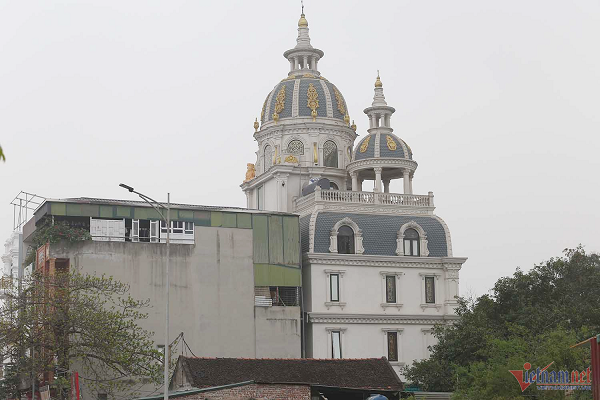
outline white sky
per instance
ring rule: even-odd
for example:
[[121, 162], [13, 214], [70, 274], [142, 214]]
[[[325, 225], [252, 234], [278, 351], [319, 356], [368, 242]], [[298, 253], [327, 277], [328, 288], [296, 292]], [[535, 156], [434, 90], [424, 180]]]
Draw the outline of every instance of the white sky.
[[[362, 136], [368, 124], [362, 110], [371, 104], [376, 70], [380, 70], [387, 102], [398, 110], [391, 121], [396, 134], [408, 142], [419, 165], [414, 182], [415, 193], [435, 192], [436, 211], [450, 226], [455, 256], [470, 257], [461, 273], [461, 293], [485, 294], [499, 277], [511, 274], [517, 266], [526, 269], [582, 242], [589, 251], [600, 251], [599, 172], [600, 128], [600, 6], [597, 0], [551, 0], [327, 1], [305, 0], [312, 44], [326, 53], [319, 65], [321, 73], [341, 89]], [[155, 198], [164, 199], [169, 190], [173, 201], [197, 204], [245, 206], [245, 197], [239, 187], [245, 175], [246, 163], [255, 161], [252, 123], [259, 114], [266, 94], [288, 73], [289, 64], [281, 54], [295, 45], [300, 1], [166, 1], [102, 1], [0, 1], [0, 142], [8, 158], [0, 165], [0, 240], [6, 239], [12, 230], [12, 206], [7, 205], [20, 189], [53, 198], [77, 197], [134, 198], [116, 185], [123, 181]]]

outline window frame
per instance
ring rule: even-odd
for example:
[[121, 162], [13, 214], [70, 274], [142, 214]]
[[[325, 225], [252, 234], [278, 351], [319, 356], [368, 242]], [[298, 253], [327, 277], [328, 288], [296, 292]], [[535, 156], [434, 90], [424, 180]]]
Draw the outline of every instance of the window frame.
[[[340, 168], [339, 165], [338, 145], [335, 141], [331, 139], [327, 139], [323, 144], [322, 148], [323, 160], [323, 167], [332, 168]], [[333, 144], [334, 148], [331, 154], [334, 154], [335, 162], [335, 166], [331, 165], [327, 165], [327, 156], [325, 153], [325, 148], [328, 142], [330, 142]]]
[[[391, 328], [382, 328], [383, 338], [383, 347], [382, 351], [385, 358], [386, 357], [391, 365], [401, 366], [405, 365], [404, 358], [402, 343], [403, 328], [389, 327]], [[389, 357], [389, 333], [395, 333], [396, 341], [396, 360], [391, 360]]]
[[[333, 273], [329, 275], [330, 297], [330, 301], [333, 302], [340, 302], [340, 274], [338, 273]], [[335, 294], [336, 294], [334, 299], [334, 286], [335, 288]], [[334, 283], [334, 276], [335, 278], [335, 286]]]
[[[338, 228], [336, 238], [337, 236], [337, 250], [338, 254], [356, 254], [355, 243], [355, 231], [351, 226], [347, 225], [342, 225]], [[348, 252], [340, 252], [340, 240], [344, 238], [348, 238], [349, 237], [347, 245], [348, 247]], [[348, 235], [346, 234], [340, 235], [340, 231], [344, 229], [352, 233]]]
[[[346, 271], [344, 270], [330, 270], [328, 269], [323, 271], [326, 275], [325, 290], [325, 305], [328, 310], [331, 307], [340, 307], [342, 310], [346, 304], [345, 300], [343, 279]], [[336, 274], [338, 277], [337, 284], [338, 282], [338, 300], [332, 300], [332, 285], [331, 276]]]
[[[403, 305], [401, 301], [402, 292], [401, 287], [401, 277], [406, 273], [398, 271], [391, 271], [388, 270], [384, 271], [380, 271], [381, 279], [381, 306], [384, 310], [389, 307], [394, 307], [399, 310]], [[387, 281], [388, 277], [395, 277], [396, 301], [392, 303], [388, 302], [387, 293]]]
[[[340, 327], [327, 327], [325, 328], [327, 335], [327, 340], [328, 344], [327, 349], [327, 358], [332, 359], [343, 359], [344, 355], [344, 337], [346, 328]], [[334, 358], [334, 335], [337, 335], [339, 339], [338, 341], [339, 345], [339, 358]]]
[[[353, 230], [354, 234], [354, 251], [353, 255], [359, 255], [364, 253], [362, 231], [356, 223], [349, 218], [346, 217], [336, 222], [330, 232], [330, 242], [329, 251], [332, 253], [338, 253], [338, 237], [339, 229], [344, 225], [348, 227]], [[344, 254], [343, 252], [338, 254]]]
[[[441, 300], [440, 285], [441, 287], [439, 280], [442, 274], [431, 272], [425, 273], [420, 273], [421, 281], [421, 307], [424, 311], [427, 308], [436, 308], [438, 312], [442, 306]], [[429, 280], [425, 278], [433, 279], [433, 296], [434, 303], [427, 302], [427, 295], [426, 290], [427, 280]]]

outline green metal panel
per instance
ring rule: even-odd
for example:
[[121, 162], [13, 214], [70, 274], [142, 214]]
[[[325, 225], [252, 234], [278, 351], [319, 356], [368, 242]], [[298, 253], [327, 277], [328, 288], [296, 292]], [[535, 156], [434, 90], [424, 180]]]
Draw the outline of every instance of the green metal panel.
[[[170, 212], [170, 220], [179, 220], [179, 214], [178, 216], [179, 211], [176, 209], [172, 209], [171, 207]], [[164, 212], [163, 213], [166, 217], [166, 212]]]
[[262, 263], [267, 264], [269, 261], [269, 249], [268, 245], [269, 241], [268, 226], [268, 217], [265, 215], [253, 215], [252, 219], [253, 231], [253, 259], [255, 263]]
[[191, 210], [179, 210], [179, 219], [187, 221], [192, 222], [194, 218], [194, 212]]
[[129, 218], [133, 217], [132, 216], [132, 207], [121, 206], [117, 206], [116, 209], [116, 217]]
[[100, 215], [98, 216], [105, 218], [112, 218], [114, 215], [114, 207], [112, 206], [106, 206], [102, 205], [98, 208], [100, 208]]
[[236, 217], [236, 213], [231, 213], [226, 212], [222, 213], [222, 226], [225, 227], [233, 227], [233, 228], [237, 227]]
[[66, 214], [66, 204], [64, 203], [51, 203], [51, 215], [65, 216]]
[[268, 217], [269, 225], [269, 264], [284, 264], [283, 251], [283, 226], [282, 217], [277, 215], [272, 215]]
[[67, 203], [66, 206], [66, 215], [69, 216], [82, 216], [82, 205], [80, 204], [73, 204]]
[[163, 218], [160, 215], [156, 210], [152, 208], [140, 207], [135, 207], [133, 211], [134, 217], [132, 218], [136, 219], [140, 219], [159, 220]]
[[194, 211], [193, 216], [194, 214], [194, 221], [195, 225], [200, 226], [210, 226], [211, 224], [211, 213], [208, 211]]
[[237, 216], [237, 227], [240, 228], [252, 228], [252, 218], [251, 214], [242, 213], [238, 213]]
[[302, 286], [301, 271], [299, 268], [293, 268], [281, 265], [263, 264], [255, 263], [254, 268], [255, 286], [292, 286], [297, 287]]
[[299, 217], [291, 216], [283, 216], [283, 242], [284, 260], [284, 264], [289, 265], [299, 266], [300, 254], [299, 224]]
[[82, 204], [81, 207], [82, 216], [98, 217], [99, 215], [99, 205], [89, 204]]
[[216, 227], [220, 227], [222, 224], [222, 212], [211, 212], [211, 226]]

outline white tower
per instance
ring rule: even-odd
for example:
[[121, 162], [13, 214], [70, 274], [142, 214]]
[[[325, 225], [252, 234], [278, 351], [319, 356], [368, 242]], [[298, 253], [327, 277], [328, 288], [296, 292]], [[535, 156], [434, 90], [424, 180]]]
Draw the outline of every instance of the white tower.
[[329, 178], [332, 189], [346, 190], [350, 185], [346, 168], [351, 161], [356, 125], [351, 125], [346, 103], [339, 89], [319, 73], [318, 64], [325, 53], [311, 46], [307, 19], [303, 13], [298, 23], [297, 46], [283, 53], [291, 66], [287, 77], [279, 82], [267, 96], [263, 105], [260, 124], [256, 121], [254, 137], [258, 144], [257, 158], [254, 175], [251, 165], [246, 180], [241, 186], [247, 197], [247, 208], [292, 212], [294, 199], [300, 196], [303, 187], [307, 185], [310, 179]]

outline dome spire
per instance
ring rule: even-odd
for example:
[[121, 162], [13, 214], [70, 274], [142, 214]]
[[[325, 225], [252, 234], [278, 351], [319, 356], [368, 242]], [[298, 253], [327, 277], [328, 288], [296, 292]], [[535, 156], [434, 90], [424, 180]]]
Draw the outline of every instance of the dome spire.
[[294, 76], [298, 73], [314, 75], [318, 77], [320, 74], [317, 67], [319, 61], [323, 56], [323, 51], [313, 48], [310, 40], [308, 24], [304, 11], [304, 5], [302, 0], [301, 4], [302, 6], [300, 19], [298, 21], [298, 33], [296, 46], [292, 49], [288, 50], [284, 53], [284, 57], [288, 59], [290, 63], [290, 70], [289, 75]]
[[375, 83], [375, 87], [374, 92], [375, 92], [372, 105], [373, 107], [378, 106], [387, 106], [387, 103], [384, 96], [383, 91], [382, 82], [379, 75], [379, 71], [378, 69], [377, 77]]

